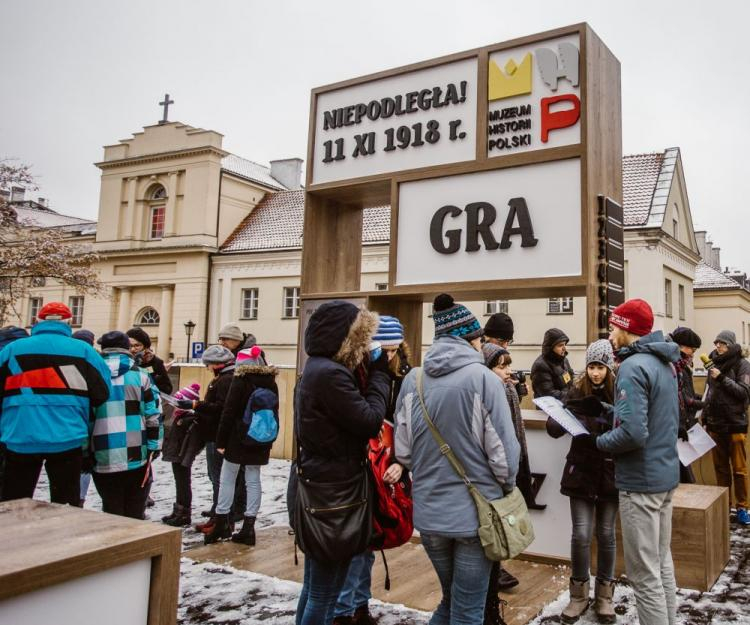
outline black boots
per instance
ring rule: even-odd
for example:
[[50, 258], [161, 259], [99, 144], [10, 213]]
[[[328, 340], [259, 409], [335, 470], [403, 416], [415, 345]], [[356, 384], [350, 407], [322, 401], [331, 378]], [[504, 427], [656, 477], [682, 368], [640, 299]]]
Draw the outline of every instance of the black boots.
[[252, 546], [256, 544], [255, 528], [254, 528], [256, 517], [244, 516], [241, 530], [230, 537], [232, 541]]
[[215, 519], [215, 524], [209, 533], [204, 536], [204, 545], [212, 544], [226, 538], [230, 538], [232, 530], [228, 520], [228, 514], [216, 514]]
[[172, 515], [162, 518], [162, 522], [171, 526], [178, 527], [189, 526], [191, 523], [191, 512], [189, 508], [176, 504], [174, 506]]

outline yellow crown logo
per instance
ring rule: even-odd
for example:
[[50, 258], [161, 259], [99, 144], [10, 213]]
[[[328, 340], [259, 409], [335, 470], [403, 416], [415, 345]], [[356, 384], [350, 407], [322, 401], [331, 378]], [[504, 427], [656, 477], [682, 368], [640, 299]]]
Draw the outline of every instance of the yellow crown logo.
[[532, 93], [532, 54], [528, 52], [518, 66], [511, 58], [506, 64], [503, 72], [494, 61], [489, 61], [488, 82], [488, 100], [490, 101]]

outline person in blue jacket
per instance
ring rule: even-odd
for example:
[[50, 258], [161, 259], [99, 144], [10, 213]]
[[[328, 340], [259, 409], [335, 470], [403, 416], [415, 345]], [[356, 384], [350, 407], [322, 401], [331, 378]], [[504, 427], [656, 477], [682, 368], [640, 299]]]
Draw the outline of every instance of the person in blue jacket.
[[631, 299], [615, 308], [610, 317], [611, 332], [610, 339], [620, 364], [616, 381], [613, 429], [597, 437], [591, 434], [598, 449], [612, 454], [615, 461], [615, 484], [619, 492], [619, 503], [626, 571], [635, 593], [639, 622], [643, 624], [675, 625], [676, 619], [676, 586], [671, 552], [672, 498], [680, 480], [679, 461], [676, 447], [679, 423], [678, 387], [675, 364], [680, 358], [678, 345], [666, 341], [661, 331], [653, 331], [653, 313], [648, 303], [639, 299]]
[[105, 403], [110, 393], [109, 370], [100, 355], [87, 343], [72, 338], [70, 323], [72, 316], [70, 309], [62, 302], [50, 302], [41, 309], [30, 337], [10, 344], [0, 352], [0, 440], [7, 448], [3, 501], [33, 496], [43, 464], [49, 479], [52, 502], [78, 506], [80, 502], [79, 476], [82, 468], [83, 450], [87, 442], [91, 409]]

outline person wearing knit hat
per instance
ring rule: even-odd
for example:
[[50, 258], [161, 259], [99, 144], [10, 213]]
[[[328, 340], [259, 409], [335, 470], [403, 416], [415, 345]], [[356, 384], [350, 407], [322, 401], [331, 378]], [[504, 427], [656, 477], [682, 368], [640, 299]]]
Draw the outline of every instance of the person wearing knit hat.
[[496, 344], [487, 342], [482, 345], [482, 354], [484, 358], [486, 366], [490, 369], [494, 369], [498, 364], [501, 357], [509, 353], [506, 349]]
[[[695, 392], [693, 377], [693, 360], [695, 353], [701, 346], [701, 339], [694, 331], [686, 327], [678, 327], [667, 337], [677, 344], [680, 351], [680, 358], [675, 364], [677, 376], [680, 417], [678, 436], [681, 440], [688, 441], [688, 430], [697, 423], [696, 413], [704, 407], [702, 397]], [[695, 478], [691, 468], [680, 463], [680, 483], [695, 483]]]
[[440, 294], [434, 299], [432, 316], [435, 327], [435, 337], [443, 335], [453, 335], [472, 343], [481, 337], [483, 332], [481, 327], [475, 316], [463, 305], [455, 302], [450, 294]]
[[499, 312], [490, 316], [485, 325], [484, 330], [485, 342], [494, 343], [506, 349], [512, 343], [514, 334], [514, 326], [511, 317], [505, 313]]
[[151, 348], [152, 344], [151, 338], [146, 331], [139, 327], [133, 327], [126, 332], [130, 342], [130, 351], [137, 365], [147, 371], [151, 377], [154, 384], [160, 392], [167, 394], [172, 394], [173, 387], [166, 368], [161, 358], [156, 355]]
[[712, 450], [713, 462], [718, 485], [734, 489], [734, 499], [737, 510], [736, 519], [740, 525], [750, 525], [746, 447], [746, 439], [748, 427], [747, 407], [750, 403], [750, 363], [743, 355], [742, 346], [737, 343], [735, 332], [723, 329], [716, 337], [707, 370], [707, 388], [703, 418], [709, 433], [716, 444]]
[[378, 329], [372, 339], [375, 342], [379, 342], [384, 349], [391, 347], [396, 348], [404, 341], [404, 332], [402, 324], [397, 318], [387, 315], [380, 315]]
[[219, 344], [231, 350], [236, 355], [239, 350], [243, 348], [246, 337], [237, 323], [228, 323], [219, 330], [218, 337]]
[[102, 350], [107, 349], [118, 349], [130, 351], [130, 342], [128, 337], [125, 333], [115, 330], [104, 334], [98, 339], [97, 343], [101, 346]]
[[215, 364], [222, 364], [226, 365], [235, 361], [235, 356], [230, 349], [221, 345], [210, 345], [203, 353], [201, 357], [202, 362], [204, 365]]
[[[497, 374], [485, 366], [480, 341], [482, 329], [474, 315], [448, 295], [442, 293], [434, 301], [435, 340], [425, 355], [423, 367], [412, 370], [404, 379], [396, 405], [395, 451], [397, 460], [411, 469], [414, 525], [422, 537], [422, 544], [444, 590], [440, 605], [433, 620], [443, 622], [462, 619], [468, 623], [482, 623], [492, 565], [476, 537], [478, 526], [476, 506], [467, 492], [467, 486], [441, 452], [441, 447], [426, 426], [428, 417], [450, 445], [474, 484], [488, 500], [499, 499], [514, 491], [519, 470], [521, 452], [504, 386]], [[474, 535], [472, 542], [459, 538]]]
[[85, 329], [81, 329], [72, 333], [72, 338], [84, 341], [90, 345], [93, 346], [95, 342], [95, 337], [94, 333], [89, 330]]
[[[171, 463], [175, 485], [176, 496], [171, 514], [161, 518], [162, 522], [168, 525], [178, 527], [189, 525], [191, 521], [192, 490], [191, 481], [191, 468], [195, 458], [203, 446], [196, 424], [195, 414], [191, 409], [175, 408], [171, 425], [166, 432], [162, 455], [163, 461]], [[193, 402], [200, 401], [200, 383], [194, 382], [183, 387], [174, 394], [174, 398], [180, 401]]]
[[680, 357], [677, 344], [666, 341], [661, 330], [652, 331], [653, 313], [647, 302], [635, 299], [627, 301], [615, 308], [610, 317], [611, 332], [609, 338], [619, 362], [615, 396], [613, 429], [600, 435], [588, 434], [596, 448], [613, 455], [615, 463], [615, 484], [618, 489], [623, 543], [628, 579], [632, 581], [640, 623], [673, 623], [676, 619], [676, 587], [670, 547], [673, 491], [679, 483], [680, 471], [676, 445], [680, 420], [677, 381], [674, 367]]
[[[589, 437], [575, 437], [571, 441], [560, 483], [560, 492], [570, 498], [571, 525], [574, 529], [571, 539], [571, 577], [569, 583], [569, 600], [560, 617], [563, 623], [574, 623], [590, 605], [591, 551], [592, 538], [596, 534], [598, 549], [595, 589], [593, 606], [600, 623], [614, 623], [616, 619], [613, 600], [615, 558], [615, 525], [618, 509], [618, 493], [615, 486], [614, 465], [611, 454], [598, 450]], [[593, 436], [612, 429], [612, 417], [607, 408], [614, 400], [613, 352], [609, 341], [602, 339], [590, 344], [586, 351], [586, 369], [574, 382], [565, 400], [565, 406]], [[546, 424], [547, 433], [554, 438], [561, 438], [568, 432], [550, 416]]]

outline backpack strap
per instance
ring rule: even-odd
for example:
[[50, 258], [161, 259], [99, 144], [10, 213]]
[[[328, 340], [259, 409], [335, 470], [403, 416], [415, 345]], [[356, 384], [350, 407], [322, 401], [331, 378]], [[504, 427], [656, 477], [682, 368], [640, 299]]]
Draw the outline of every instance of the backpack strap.
[[423, 384], [423, 367], [417, 367], [416, 380], [416, 389], [423, 412], [424, 418], [440, 450], [440, 453], [447, 458], [454, 470], [470, 489], [473, 486], [465, 471], [463, 466], [442, 436], [429, 415], [424, 401]]

